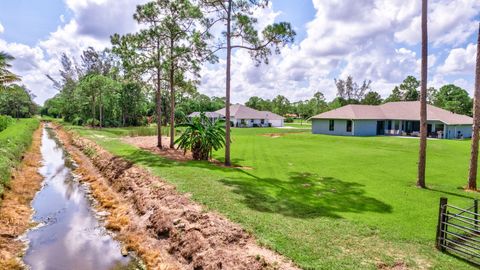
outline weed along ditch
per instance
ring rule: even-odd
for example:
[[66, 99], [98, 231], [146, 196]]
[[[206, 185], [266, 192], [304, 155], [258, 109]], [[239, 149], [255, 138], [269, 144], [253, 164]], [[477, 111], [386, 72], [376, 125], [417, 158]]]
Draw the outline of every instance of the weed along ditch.
[[28, 245], [23, 261], [32, 270], [41, 269], [99, 269], [136, 269], [137, 260], [123, 251], [120, 243], [114, 240], [112, 236], [103, 226], [101, 220], [107, 213], [98, 213], [92, 208], [93, 201], [90, 197], [88, 187], [78, 181], [78, 177], [73, 172], [76, 165], [68, 156], [52, 129], [47, 126], [43, 131], [41, 142], [41, 153], [43, 161], [39, 172], [44, 178], [41, 190], [36, 195], [32, 202], [32, 206], [34, 210], [33, 221], [39, 225], [27, 232], [24, 237]]

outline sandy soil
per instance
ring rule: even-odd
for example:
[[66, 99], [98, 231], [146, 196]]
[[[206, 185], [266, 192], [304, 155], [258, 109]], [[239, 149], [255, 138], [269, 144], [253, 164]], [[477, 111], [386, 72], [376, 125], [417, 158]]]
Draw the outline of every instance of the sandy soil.
[[150, 151], [172, 160], [181, 161], [185, 161], [192, 160], [192, 154], [189, 152], [184, 153], [183, 150], [169, 148], [170, 141], [170, 137], [162, 136], [162, 141], [163, 149], [159, 149], [157, 146], [157, 136], [140, 136], [138, 137], [126, 137], [122, 139], [125, 143], [131, 144], [140, 148], [146, 150]]
[[[158, 252], [160, 258], [154, 263], [146, 261], [150, 269], [243, 269], [247, 270], [264, 269], [299, 269], [288, 260], [272, 251], [257, 245], [255, 239], [238, 225], [231, 222], [217, 214], [205, 211], [202, 206], [190, 200], [188, 196], [179, 194], [173, 186], [152, 175], [147, 171], [109, 153], [90, 141], [83, 138], [76, 137], [72, 139], [63, 131], [59, 131], [60, 137], [68, 146], [67, 150], [72, 153], [77, 153], [72, 144], [88, 154], [90, 159], [103, 177], [91, 177], [87, 180], [91, 183], [93, 196], [111, 213], [109, 217], [121, 215], [125, 218], [107, 219], [107, 227], [118, 230], [118, 238], [125, 243], [129, 233], [143, 236], [135, 242], [133, 237], [127, 245], [129, 249], [138, 252], [139, 247], [145, 246], [160, 249], [165, 252]], [[80, 167], [90, 167], [89, 161], [82, 158]], [[101, 198], [112, 196], [111, 200]], [[145, 255], [139, 254], [145, 261]], [[156, 264], [162, 264], [161, 268]]]
[[23, 269], [24, 267], [20, 257], [24, 254], [25, 243], [17, 239], [28, 229], [34, 226], [31, 222], [31, 216], [33, 213], [30, 203], [41, 186], [43, 178], [38, 172], [42, 159], [40, 151], [42, 128], [40, 128], [34, 132], [32, 144], [30, 148], [25, 154], [20, 166], [12, 172], [12, 176], [10, 188], [6, 190], [0, 209], [0, 269]]
[[[170, 142], [169, 137], [162, 136], [162, 144], [164, 147], [162, 150], [157, 147], [157, 136], [140, 136], [138, 137], [126, 137], [122, 138], [122, 141], [140, 148], [162, 156], [169, 159], [182, 162], [189, 161], [193, 159], [192, 155], [190, 151], [185, 152], [179, 149], [174, 149], [168, 148]], [[223, 163], [215, 159], [210, 159], [209, 162], [216, 165], [222, 167], [226, 167]], [[251, 167], [235, 165], [235, 164], [230, 168], [237, 168], [247, 170], [254, 169]]]

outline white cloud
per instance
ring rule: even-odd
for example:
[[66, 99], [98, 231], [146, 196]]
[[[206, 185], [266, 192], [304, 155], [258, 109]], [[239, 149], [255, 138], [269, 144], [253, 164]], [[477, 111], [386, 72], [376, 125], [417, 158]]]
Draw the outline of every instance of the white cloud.
[[[334, 78], [352, 75], [356, 81], [371, 79], [373, 89], [385, 96], [408, 75], [420, 76], [420, 56], [417, 52], [420, 40], [420, 1], [388, 0], [334, 0], [328, 1], [312, 0], [316, 11], [315, 18], [306, 25], [306, 38], [293, 45], [283, 48], [281, 55], [271, 55], [270, 64], [256, 67], [246, 51], [234, 51], [232, 62], [232, 102], [244, 102], [253, 95], [269, 99], [281, 94], [293, 101], [311, 98], [315, 91], [322, 91], [328, 99], [335, 98]], [[6, 50], [18, 58], [14, 63], [15, 71], [23, 77], [23, 82], [38, 95], [37, 101], [41, 103], [55, 93], [44, 74], [58, 74], [60, 54], [65, 53], [77, 57], [88, 45], [100, 50], [110, 45], [109, 38], [114, 32], [123, 33], [135, 31], [138, 27], [132, 17], [136, 5], [148, 0], [65, 0], [66, 6], [72, 14], [70, 21], [60, 18], [61, 25], [44, 40], [39, 41], [37, 46], [32, 47], [0, 40], [0, 50]], [[448, 83], [445, 78], [470, 88], [474, 60], [475, 46], [468, 44], [477, 31], [475, 17], [479, 15], [480, 0], [460, 0], [453, 2], [445, 0], [430, 0], [429, 23], [430, 41], [441, 53], [429, 55], [429, 86], [439, 86]], [[207, 95], [225, 96], [225, 60], [221, 59], [216, 65], [207, 64], [202, 71], [202, 83], [198, 89]], [[253, 14], [258, 18], [258, 30], [271, 23], [281, 14], [271, 8], [255, 10]], [[219, 34], [223, 30], [220, 25], [214, 33]], [[443, 62], [444, 53], [449, 54]], [[464, 79], [459, 74], [468, 74]], [[450, 74], [456, 74], [453, 80]]]
[[[455, 1], [447, 0], [440, 0], [438, 1], [429, 1], [428, 24], [429, 42], [437, 46], [444, 44], [452, 45], [456, 46], [462, 44], [474, 33], [477, 26], [477, 22], [476, 17], [480, 8], [480, 1], [476, 0], [459, 0]], [[409, 24], [406, 28], [398, 30], [395, 34], [396, 41], [400, 42], [404, 42], [411, 45], [420, 44], [421, 35], [421, 27], [420, 23], [421, 17], [421, 1], [405, 1], [415, 4], [413, 18], [407, 18]]]
[[[408, 75], [420, 76], [420, 56], [415, 53], [414, 49], [409, 49], [404, 45], [419, 46], [420, 22], [420, 13], [421, 9], [419, 1], [390, 0], [368, 0], [362, 1], [352, 0], [330, 1], [312, 0], [316, 11], [316, 17], [306, 25], [307, 37], [296, 46], [284, 48], [281, 56], [272, 57], [271, 65], [254, 68], [247, 54], [238, 52], [234, 55], [232, 82], [232, 101], [243, 102], [253, 95], [271, 98], [278, 94], [282, 94], [293, 100], [310, 98], [316, 90], [322, 91], [328, 99], [335, 97], [336, 91], [333, 81], [334, 76], [343, 78], [351, 74], [357, 82], [367, 79], [373, 80], [372, 89], [385, 96]], [[478, 0], [461, 0], [454, 7], [450, 0], [431, 1], [429, 16], [430, 42], [436, 46], [442, 46], [449, 52], [449, 46], [463, 43], [477, 32], [472, 25], [476, 25], [475, 18], [480, 4]], [[222, 65], [204, 71], [208, 76], [202, 79], [203, 83], [200, 89], [210, 94], [224, 95], [224, 70]], [[434, 78], [440, 55], [430, 54], [428, 57], [429, 77]], [[470, 68], [467, 60], [467, 67], [459, 68]], [[266, 17], [259, 13], [260, 18]]]
[[2, 24], [0, 22], [0, 33], [3, 33], [5, 29], [4, 28]]
[[448, 55], [443, 64], [437, 68], [439, 72], [445, 74], [454, 74], [469, 73], [473, 74], [474, 70], [476, 55], [476, 51], [477, 49], [475, 44], [471, 43], [472, 44], [468, 44], [466, 48], [456, 48], [451, 50]]
[[[91, 46], [98, 50], [102, 50], [110, 45], [109, 37], [115, 33], [124, 33], [135, 30], [137, 26], [132, 16], [136, 5], [145, 2], [145, 0], [132, 1], [126, 0], [66, 0], [66, 6], [73, 14], [73, 18], [65, 24], [61, 25], [44, 40], [40, 40], [35, 47], [14, 43], [8, 43], [0, 39], [0, 51], [5, 50], [16, 58], [13, 63], [13, 71], [22, 77], [22, 82], [37, 96], [36, 101], [41, 104], [47, 99], [55, 95], [56, 91], [45, 75], [58, 76], [58, 71], [60, 67], [59, 59], [63, 53], [78, 58], [82, 51]], [[65, 16], [61, 15], [60, 22], [65, 23]], [[0, 31], [4, 28], [0, 26]]]

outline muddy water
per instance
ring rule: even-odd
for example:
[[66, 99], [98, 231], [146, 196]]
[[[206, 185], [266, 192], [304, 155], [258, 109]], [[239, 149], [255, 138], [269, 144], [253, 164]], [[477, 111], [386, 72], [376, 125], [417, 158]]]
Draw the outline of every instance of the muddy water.
[[41, 152], [43, 159], [43, 165], [40, 172], [44, 178], [43, 187], [37, 194], [32, 203], [35, 213], [33, 219], [42, 225], [26, 234], [29, 244], [28, 249], [23, 261], [33, 270], [77, 269], [81, 270], [124, 269], [133, 269], [133, 259], [129, 257], [122, 257], [121, 248], [118, 242], [114, 241], [101, 224], [91, 206], [91, 202], [88, 198], [86, 187], [80, 184], [72, 172], [75, 166], [68, 157], [49, 127], [43, 129]]

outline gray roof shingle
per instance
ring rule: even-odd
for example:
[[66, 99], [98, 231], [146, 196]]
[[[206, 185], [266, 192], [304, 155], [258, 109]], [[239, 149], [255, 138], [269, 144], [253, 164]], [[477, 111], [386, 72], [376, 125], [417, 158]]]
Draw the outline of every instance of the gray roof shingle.
[[[277, 120], [281, 120], [286, 118], [268, 111], [259, 111], [240, 104], [234, 104], [230, 106], [230, 115], [235, 118], [238, 119], [260, 119]], [[225, 117], [225, 108], [216, 111], [215, 113], [218, 113]]]

